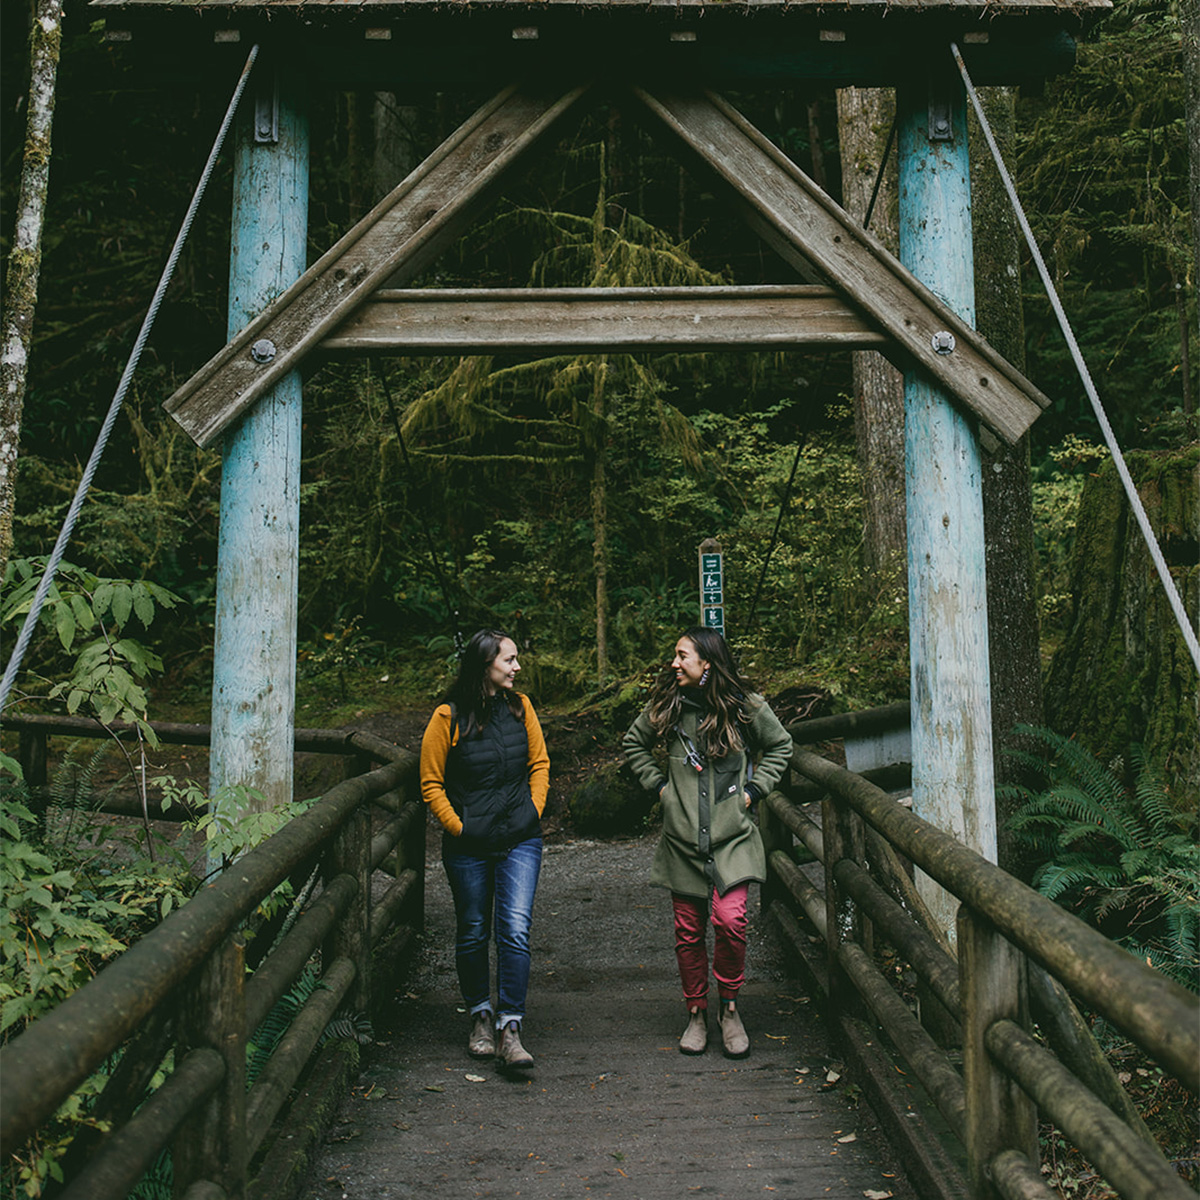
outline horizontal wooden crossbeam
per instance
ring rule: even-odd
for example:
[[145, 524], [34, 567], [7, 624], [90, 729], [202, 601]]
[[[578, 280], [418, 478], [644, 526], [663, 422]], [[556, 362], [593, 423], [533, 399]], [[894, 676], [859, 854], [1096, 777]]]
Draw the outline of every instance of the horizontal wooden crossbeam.
[[696, 351], [775, 347], [884, 348], [889, 340], [827, 288], [815, 286], [761, 286], [757, 287], [446, 290], [389, 290], [378, 292], [319, 344], [322, 351], [445, 354], [552, 352]]

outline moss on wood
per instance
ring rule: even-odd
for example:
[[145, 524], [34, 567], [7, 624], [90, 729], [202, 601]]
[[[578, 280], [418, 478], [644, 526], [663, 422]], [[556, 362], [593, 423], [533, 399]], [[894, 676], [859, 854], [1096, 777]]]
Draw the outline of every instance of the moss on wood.
[[[1200, 795], [1200, 740], [1195, 669], [1148, 550], [1130, 510], [1114, 466], [1110, 460], [1088, 482], [1082, 495], [1072, 562], [1073, 605], [1069, 632], [1051, 663], [1046, 689], [1047, 709], [1058, 732], [1075, 735], [1102, 760], [1127, 755], [1131, 743], [1142, 743], [1150, 762], [1162, 768], [1182, 801]], [[1200, 606], [1200, 446], [1174, 452], [1130, 454], [1127, 463], [1187, 612], [1194, 617]]]

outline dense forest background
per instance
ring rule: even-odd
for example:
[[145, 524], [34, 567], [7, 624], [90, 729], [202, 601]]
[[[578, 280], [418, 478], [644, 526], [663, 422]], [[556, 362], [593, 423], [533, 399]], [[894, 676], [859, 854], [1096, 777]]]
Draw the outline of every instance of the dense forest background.
[[[715, 536], [725, 549], [728, 627], [749, 673], [776, 689], [803, 682], [851, 709], [904, 697], [909, 689], [903, 580], [867, 560], [849, 356], [710, 354], [516, 361], [383, 358], [316, 365], [306, 380], [300, 619], [302, 703], [425, 704], [452, 661], [453, 634], [488, 622], [512, 628], [527, 649], [526, 684], [549, 703], [577, 702], [643, 672], [697, 616], [697, 544]], [[1020, 191], [1123, 448], [1153, 456], [1189, 446], [1197, 324], [1178, 12], [1167, 0], [1121, 0], [1069, 74], [1016, 101], [1014, 159]], [[51, 548], [234, 83], [176, 89], [144, 85], [79, 2], [66, 4], [43, 263], [23, 425], [13, 556], [44, 556]], [[151, 580], [182, 599], [173, 610], [160, 605], [149, 639], [164, 661], [151, 693], [151, 715], [204, 715], [209, 684], [220, 453], [197, 450], [161, 411], [161, 402], [224, 342], [231, 180], [226, 153], [195, 225], [67, 558], [99, 577]], [[416, 284], [435, 286], [790, 282], [789, 270], [628, 119], [599, 109]], [[1080, 492], [1108, 456], [1037, 278], [1024, 272], [1025, 371], [1054, 402], [1032, 431], [1030, 447], [1039, 651], [1047, 667], [1074, 618], [1071, 552]], [[310, 239], [314, 259], [371, 207], [388, 181], [428, 154], [484, 96], [337, 93], [313, 97]], [[732, 95], [733, 102], [837, 199], [842, 195], [836, 95], [793, 88]], [[29, 6], [3, 6], [2, 247], [6, 262], [23, 145]], [[69, 665], [48, 628], [21, 690], [42, 695]], [[607, 605], [607, 638], [597, 661], [597, 604]]]

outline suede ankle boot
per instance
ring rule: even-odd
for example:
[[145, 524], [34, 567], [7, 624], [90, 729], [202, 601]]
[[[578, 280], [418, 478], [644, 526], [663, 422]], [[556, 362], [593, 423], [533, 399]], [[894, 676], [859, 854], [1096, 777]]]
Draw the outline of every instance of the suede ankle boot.
[[471, 1057], [478, 1058], [491, 1058], [496, 1052], [496, 1046], [494, 1028], [494, 1017], [492, 1011], [485, 1009], [475, 1014], [473, 1021], [468, 1043], [468, 1051]]
[[688, 1024], [679, 1042], [679, 1052], [690, 1055], [699, 1055], [705, 1051], [708, 1038], [706, 1009], [694, 1008], [690, 1012]]
[[719, 1011], [719, 1019], [725, 1056], [731, 1058], [744, 1058], [749, 1054], [750, 1048], [749, 1039], [734, 1003], [721, 1003]]
[[515, 1019], [506, 1024], [501, 1032], [497, 1055], [498, 1065], [505, 1070], [532, 1068], [534, 1061], [533, 1056], [522, 1046], [520, 1038], [520, 1025]]

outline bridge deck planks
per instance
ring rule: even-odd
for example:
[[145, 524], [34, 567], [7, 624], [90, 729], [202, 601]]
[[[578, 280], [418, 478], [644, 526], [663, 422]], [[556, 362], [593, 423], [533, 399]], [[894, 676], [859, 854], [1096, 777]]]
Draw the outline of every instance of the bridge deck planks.
[[907, 1200], [915, 1194], [899, 1172], [867, 1106], [853, 1107], [852, 1079], [825, 1080], [833, 1062], [823, 1029], [766, 933], [752, 920], [748, 977], [741, 1005], [752, 1040], [752, 1056], [742, 1061], [725, 1060], [713, 1040], [705, 1056], [682, 1057], [675, 1046], [685, 1016], [675, 973], [668, 897], [646, 886], [653, 840], [552, 846], [547, 853], [535, 914], [533, 971], [525, 1040], [538, 1062], [529, 1080], [511, 1081], [465, 1055], [466, 1019], [458, 1009], [452, 959], [452, 913], [441, 864], [431, 863], [428, 900], [429, 943], [421, 964], [374, 1047], [367, 1048], [362, 1071], [304, 1193], [304, 1200], [393, 1200], [420, 1195], [458, 1197], [624, 1197], [633, 1200], [775, 1196], [798, 1200], [888, 1195]]

